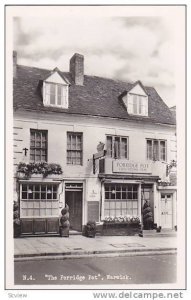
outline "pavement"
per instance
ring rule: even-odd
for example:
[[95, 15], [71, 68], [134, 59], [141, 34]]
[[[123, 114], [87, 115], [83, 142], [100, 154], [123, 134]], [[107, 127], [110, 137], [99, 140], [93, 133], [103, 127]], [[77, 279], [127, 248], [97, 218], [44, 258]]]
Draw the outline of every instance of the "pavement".
[[172, 232], [166, 232], [159, 234], [155, 232], [144, 232], [143, 237], [135, 236], [104, 236], [98, 235], [94, 238], [90, 238], [80, 235], [72, 234], [68, 237], [52, 236], [24, 236], [14, 239], [14, 261], [51, 259], [62, 259], [86, 257], [103, 257], [141, 255], [166, 254], [173, 254], [177, 252], [177, 242], [176, 233]]

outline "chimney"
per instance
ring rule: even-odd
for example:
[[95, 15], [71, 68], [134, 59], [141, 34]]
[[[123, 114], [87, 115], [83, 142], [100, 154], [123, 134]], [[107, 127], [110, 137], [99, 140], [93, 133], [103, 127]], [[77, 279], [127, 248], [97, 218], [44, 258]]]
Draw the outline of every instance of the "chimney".
[[15, 51], [13, 51], [13, 77], [16, 78], [17, 76], [17, 52]]
[[70, 71], [72, 78], [76, 85], [83, 85], [84, 81], [84, 56], [80, 54], [76, 53], [75, 53], [70, 60]]

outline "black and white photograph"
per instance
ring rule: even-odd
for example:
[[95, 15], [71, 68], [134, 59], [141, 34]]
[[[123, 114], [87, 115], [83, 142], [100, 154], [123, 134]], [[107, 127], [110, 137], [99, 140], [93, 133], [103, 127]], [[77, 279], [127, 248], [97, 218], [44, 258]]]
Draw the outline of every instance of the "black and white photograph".
[[112, 289], [137, 290], [144, 289], [173, 290], [186, 288], [186, 262], [185, 247], [186, 239], [185, 148], [185, 67], [186, 5], [137, 5], [59, 5], [10, 6], [5, 8], [6, 26], [6, 199], [6, 288], [18, 290], [36, 289], [91, 290]]

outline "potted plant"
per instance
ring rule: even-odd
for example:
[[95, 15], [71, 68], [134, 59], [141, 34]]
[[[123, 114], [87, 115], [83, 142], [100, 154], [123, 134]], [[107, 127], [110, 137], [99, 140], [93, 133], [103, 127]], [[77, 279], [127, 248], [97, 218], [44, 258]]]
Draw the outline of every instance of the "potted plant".
[[117, 236], [130, 235], [128, 236], [139, 234], [141, 226], [139, 217], [135, 216], [122, 216], [114, 217], [108, 216], [107, 218], [106, 216], [103, 222], [103, 228], [102, 235], [111, 236]]
[[90, 237], [94, 238], [96, 234], [96, 222], [94, 221], [88, 221], [84, 228], [84, 234], [86, 237]]
[[143, 221], [144, 229], [147, 230], [153, 229], [153, 215], [152, 210], [148, 201], [146, 200], [143, 206]]
[[69, 229], [70, 225], [69, 218], [69, 207], [66, 203], [66, 205], [61, 211], [62, 217], [61, 215], [60, 222], [61, 226], [60, 227], [60, 236], [63, 237], [69, 237]]
[[14, 236], [15, 238], [20, 236], [21, 232], [21, 224], [19, 212], [19, 206], [17, 202], [15, 201], [14, 200], [13, 207], [13, 230]]

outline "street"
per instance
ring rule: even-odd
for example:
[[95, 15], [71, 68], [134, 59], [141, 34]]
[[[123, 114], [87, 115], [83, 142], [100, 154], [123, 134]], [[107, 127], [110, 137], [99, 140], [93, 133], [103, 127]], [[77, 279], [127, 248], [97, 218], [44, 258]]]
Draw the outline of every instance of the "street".
[[115, 284], [143, 284], [166, 283], [172, 283], [176, 282], [176, 255], [157, 255], [118, 257], [94, 257], [59, 260], [25, 261], [15, 262], [15, 284], [22, 285], [37, 285], [41, 284], [50, 285], [82, 285]]

